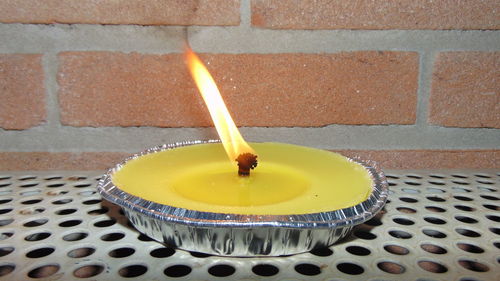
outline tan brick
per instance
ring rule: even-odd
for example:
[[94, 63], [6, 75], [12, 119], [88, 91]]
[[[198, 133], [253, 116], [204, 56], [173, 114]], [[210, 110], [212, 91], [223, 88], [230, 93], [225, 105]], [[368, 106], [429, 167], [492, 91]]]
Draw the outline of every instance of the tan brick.
[[500, 52], [447, 52], [438, 54], [435, 64], [432, 81], [432, 86], [430, 99], [429, 122], [438, 125], [454, 127], [481, 127], [500, 128]]
[[358, 156], [362, 159], [368, 159], [376, 162], [384, 169], [474, 169], [498, 169], [500, 166], [500, 150], [383, 150], [379, 151], [361, 150], [354, 150], [350, 151], [339, 151], [344, 155], [352, 157]]
[[[201, 54], [218, 84], [236, 123], [240, 126], [322, 126], [330, 124], [413, 124], [415, 120], [418, 67], [418, 54], [409, 52], [383, 52], [368, 51], [331, 54]], [[187, 71], [180, 54], [160, 55], [149, 55], [102, 52], [68, 52], [59, 55], [60, 67], [58, 75], [62, 122], [67, 125], [78, 126], [150, 126], [175, 127], [212, 126], [208, 113]]]
[[451, 0], [427, 1], [401, 0], [394, 1], [338, 0], [324, 0], [306, 1], [284, 0], [277, 1], [269, 0], [252, 0], [252, 25], [260, 27], [278, 29], [500, 29], [500, 23], [500, 2], [496, 0], [473, 1]]
[[[500, 150], [384, 150], [380, 151], [360, 150], [338, 151], [347, 156], [356, 156], [378, 162], [381, 168], [386, 169], [499, 169]], [[55, 153], [43, 152], [0, 152], [0, 171], [45, 170], [105, 170], [121, 162], [130, 154], [119, 152], [81, 152], [77, 153], [67, 152], [59, 152]]]
[[129, 154], [117, 152], [59, 152], [55, 153], [47, 152], [0, 152], [0, 171], [33, 170], [105, 170], [110, 168], [124, 160]]
[[35, 1], [29, 0], [2, 0], [0, 4], [0, 22], [11, 23], [78, 23], [101, 24], [128, 24], [151, 25], [238, 25], [240, 21], [239, 10], [240, 0], [153, 0], [143, 1], [131, 0], [109, 1], [77, 0], [39, 0]]
[[29, 128], [38, 125], [44, 121], [46, 117], [44, 77], [41, 61], [42, 56], [38, 54], [0, 54], [0, 128], [20, 130]]

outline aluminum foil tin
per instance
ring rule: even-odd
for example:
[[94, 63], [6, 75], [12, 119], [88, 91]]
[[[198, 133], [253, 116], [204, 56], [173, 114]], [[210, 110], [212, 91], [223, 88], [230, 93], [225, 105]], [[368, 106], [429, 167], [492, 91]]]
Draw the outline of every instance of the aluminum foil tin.
[[169, 246], [175, 247], [186, 250], [226, 256], [270, 256], [289, 255], [331, 245], [348, 234], [353, 227], [370, 219], [384, 207], [388, 193], [388, 184], [383, 173], [374, 162], [355, 159], [350, 159], [364, 166], [371, 176], [373, 181], [373, 191], [367, 200], [352, 207], [325, 212], [295, 215], [248, 215], [204, 212], [174, 207], [153, 202], [129, 194], [119, 189], [111, 180], [113, 173], [121, 169], [126, 162], [146, 154], [158, 152], [183, 146], [217, 141], [188, 141], [180, 143], [161, 145], [131, 156], [124, 161], [108, 171], [100, 180], [97, 188], [103, 198], [122, 207], [125, 214], [136, 229], [152, 238]]

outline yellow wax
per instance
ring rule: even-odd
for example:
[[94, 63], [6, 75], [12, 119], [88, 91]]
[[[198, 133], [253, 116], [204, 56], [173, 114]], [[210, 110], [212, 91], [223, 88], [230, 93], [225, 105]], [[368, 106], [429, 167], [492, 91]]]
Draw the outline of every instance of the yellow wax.
[[112, 182], [123, 191], [150, 201], [181, 208], [209, 212], [241, 214], [275, 215], [301, 214], [331, 211], [353, 206], [367, 199], [372, 189], [372, 181], [365, 168], [336, 153], [294, 145], [278, 143], [250, 143], [258, 155], [258, 165], [249, 177], [238, 176], [236, 163], [229, 161], [221, 143], [186, 146], [146, 155], [130, 161], [112, 176]]

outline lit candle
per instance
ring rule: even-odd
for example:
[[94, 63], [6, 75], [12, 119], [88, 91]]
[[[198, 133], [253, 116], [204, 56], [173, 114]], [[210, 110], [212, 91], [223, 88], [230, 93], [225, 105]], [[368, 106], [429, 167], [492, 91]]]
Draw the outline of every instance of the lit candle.
[[370, 218], [383, 207], [387, 194], [387, 182], [380, 171], [359, 161], [349, 159], [334, 152], [281, 143], [246, 143], [233, 122], [214, 81], [200, 60], [191, 50], [187, 48], [186, 55], [191, 73], [206, 103], [222, 142], [202, 142], [174, 145], [170, 147], [158, 147], [132, 157], [108, 172], [99, 183], [98, 190], [103, 197], [123, 207], [126, 214], [136, 228], [159, 241], [185, 249], [224, 255], [281, 255], [301, 252], [332, 244], [347, 233], [353, 226]]

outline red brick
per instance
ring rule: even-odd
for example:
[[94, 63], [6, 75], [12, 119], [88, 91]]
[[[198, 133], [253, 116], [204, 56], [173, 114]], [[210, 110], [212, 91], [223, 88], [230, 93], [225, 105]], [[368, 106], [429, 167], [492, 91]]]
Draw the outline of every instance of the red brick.
[[20, 130], [29, 128], [38, 125], [44, 121], [46, 117], [44, 77], [41, 60], [42, 56], [38, 54], [0, 54], [0, 128]]
[[276, 1], [270, 0], [252, 0], [252, 25], [260, 27], [278, 29], [500, 29], [500, 19], [498, 13], [500, 9], [500, 2], [496, 0], [470, 1], [454, 0], [426, 1], [403, 0], [391, 1], [377, 1], [355, 0], [348, 1], [338, 0], [323, 0], [307, 1], [285, 0]]
[[2, 0], [0, 4], [0, 22], [9, 23], [78, 23], [101, 24], [128, 24], [151, 25], [238, 25], [240, 21], [239, 8], [240, 0], [151, 0], [145, 1], [131, 0], [109, 1], [77, 0], [40, 0], [36, 1], [28, 0]]
[[[338, 151], [343, 154], [352, 157], [357, 156], [363, 159], [369, 159], [378, 162], [381, 168], [386, 169], [499, 169], [500, 150], [384, 150], [380, 151], [358, 150], [351, 150], [349, 151]], [[0, 171], [45, 170], [105, 170], [121, 162], [130, 154], [119, 152], [81, 152], [77, 153], [67, 152], [59, 152], [55, 153], [43, 152], [0, 152]]]
[[500, 52], [448, 52], [438, 54], [435, 64], [432, 80], [432, 86], [430, 99], [429, 122], [438, 125], [454, 127], [481, 127], [500, 128]]
[[[238, 126], [322, 126], [330, 124], [411, 124], [415, 123], [418, 68], [418, 54], [409, 52], [383, 52], [368, 51], [331, 54], [205, 54], [201, 55], [218, 84]], [[158, 55], [149, 55], [102, 52], [67, 52], [59, 55], [60, 63], [58, 78], [62, 122], [67, 125], [78, 126], [150, 126], [175, 127], [212, 126], [208, 113], [187, 71], [180, 54]]]

